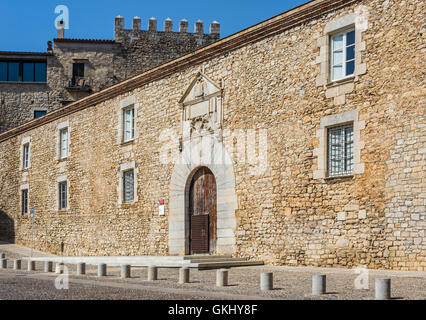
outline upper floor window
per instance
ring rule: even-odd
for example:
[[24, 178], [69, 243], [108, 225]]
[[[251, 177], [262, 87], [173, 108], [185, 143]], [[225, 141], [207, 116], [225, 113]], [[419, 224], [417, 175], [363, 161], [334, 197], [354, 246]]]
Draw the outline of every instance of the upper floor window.
[[62, 159], [68, 157], [69, 151], [68, 153], [69, 148], [68, 129], [69, 128], [65, 128], [60, 130], [60, 158]]
[[0, 81], [7, 82], [42, 82], [42, 83], [47, 81], [47, 66], [45, 62], [37, 62], [15, 61], [0, 61]]
[[85, 74], [84, 70], [85, 66], [85, 64], [83, 63], [73, 63], [72, 80], [72, 85], [74, 86], [79, 85], [79, 82], [84, 78]]
[[29, 164], [30, 148], [30, 144], [28, 143], [23, 145], [23, 169], [27, 169], [29, 168]]
[[330, 50], [331, 54], [331, 81], [335, 81], [343, 79], [350, 76], [354, 75], [355, 67], [355, 30], [352, 30], [332, 36], [331, 39], [331, 46]]
[[330, 177], [337, 176], [351, 175], [353, 170], [354, 164], [354, 131], [352, 123], [351, 125], [335, 128], [328, 128], [328, 172]]
[[134, 138], [134, 121], [135, 123], [134, 117], [135, 111], [133, 107], [129, 108], [127, 108], [123, 110], [123, 122], [124, 120], [123, 129], [123, 142], [127, 142], [133, 140]]
[[36, 118], [44, 116], [47, 112], [48, 111], [42, 110], [35, 110], [34, 113], [34, 119], [36, 119]]

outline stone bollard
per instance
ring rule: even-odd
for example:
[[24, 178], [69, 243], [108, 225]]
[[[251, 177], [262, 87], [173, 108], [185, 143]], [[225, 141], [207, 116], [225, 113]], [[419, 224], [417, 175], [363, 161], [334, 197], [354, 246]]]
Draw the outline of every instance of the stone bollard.
[[21, 269], [22, 261], [18, 259], [17, 259], [15, 260], [14, 261], [14, 270], [19, 270]]
[[216, 286], [219, 287], [223, 287], [228, 286], [228, 270], [222, 269], [218, 269], [216, 275]]
[[102, 263], [98, 265], [98, 277], [103, 277], [107, 275], [107, 265]]
[[6, 269], [7, 267], [7, 259], [2, 258], [0, 261], [0, 265], [2, 269]]
[[273, 273], [262, 273], [261, 275], [261, 279], [260, 288], [262, 291], [268, 291], [273, 290]]
[[312, 295], [322, 295], [326, 293], [326, 275], [313, 275], [312, 278]]
[[28, 271], [34, 271], [36, 270], [35, 265], [35, 261], [29, 260], [28, 263]]
[[391, 280], [389, 279], [376, 279], [375, 284], [375, 299], [378, 300], [387, 300], [391, 299]]
[[53, 272], [53, 262], [51, 261], [45, 261], [44, 264], [44, 272], [46, 273]]
[[158, 268], [155, 266], [149, 266], [148, 269], [148, 281], [156, 281], [158, 276]]
[[0, 259], [5, 259], [5, 253], [0, 253]]
[[190, 269], [186, 267], [183, 267], [179, 269], [179, 284], [185, 284], [190, 282]]
[[131, 276], [131, 266], [129, 265], [121, 265], [121, 278], [125, 279], [126, 278], [130, 278]]
[[77, 266], [77, 275], [85, 275], [86, 273], [86, 264], [84, 263], [78, 263]]
[[55, 269], [55, 273], [58, 274], [63, 274], [64, 272], [64, 263], [57, 263]]

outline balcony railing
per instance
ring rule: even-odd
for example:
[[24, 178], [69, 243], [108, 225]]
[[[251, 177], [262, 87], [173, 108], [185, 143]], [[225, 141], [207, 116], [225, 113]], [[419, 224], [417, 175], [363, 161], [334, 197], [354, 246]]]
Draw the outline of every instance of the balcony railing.
[[72, 77], [72, 79], [70, 80], [66, 80], [65, 86], [68, 90], [79, 91], [91, 91], [92, 85], [92, 80], [86, 77]]

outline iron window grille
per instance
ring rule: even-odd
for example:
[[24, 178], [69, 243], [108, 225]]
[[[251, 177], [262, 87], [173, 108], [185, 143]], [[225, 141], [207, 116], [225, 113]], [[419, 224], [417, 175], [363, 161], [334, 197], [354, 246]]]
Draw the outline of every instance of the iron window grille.
[[123, 174], [123, 189], [124, 195], [123, 193], [124, 199], [124, 203], [130, 203], [134, 201], [134, 170], [128, 170], [130, 171], [125, 171]]
[[63, 211], [67, 210], [67, 182], [61, 182], [63, 183], [59, 183], [59, 209]]
[[353, 174], [354, 160], [354, 136], [353, 125], [348, 125], [346, 126], [332, 128], [328, 129], [328, 175], [331, 177], [345, 176]]
[[22, 190], [22, 215], [27, 216], [28, 214], [28, 190], [26, 189], [24, 190]]

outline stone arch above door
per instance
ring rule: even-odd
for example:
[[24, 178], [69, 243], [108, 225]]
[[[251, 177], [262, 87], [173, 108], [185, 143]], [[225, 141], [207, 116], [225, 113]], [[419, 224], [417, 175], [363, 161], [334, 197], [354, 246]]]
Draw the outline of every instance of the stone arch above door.
[[[213, 157], [212, 163], [202, 163], [202, 161], [193, 161], [190, 147], [184, 149], [174, 168], [170, 184], [169, 207], [169, 251], [171, 255], [183, 255], [188, 254], [188, 240], [189, 225], [187, 216], [188, 204], [186, 200], [189, 189], [189, 185], [195, 172], [201, 167], [206, 167], [211, 170], [216, 179], [217, 189], [217, 239], [216, 254], [234, 254], [236, 241], [235, 235], [237, 224], [235, 212], [238, 206], [237, 198], [235, 188], [235, 176], [231, 159], [225, 150], [222, 144], [213, 138], [214, 142], [203, 152], [208, 152], [216, 155], [220, 154], [223, 161], [217, 161], [217, 157]], [[202, 144], [205, 146], [209, 144]]]

